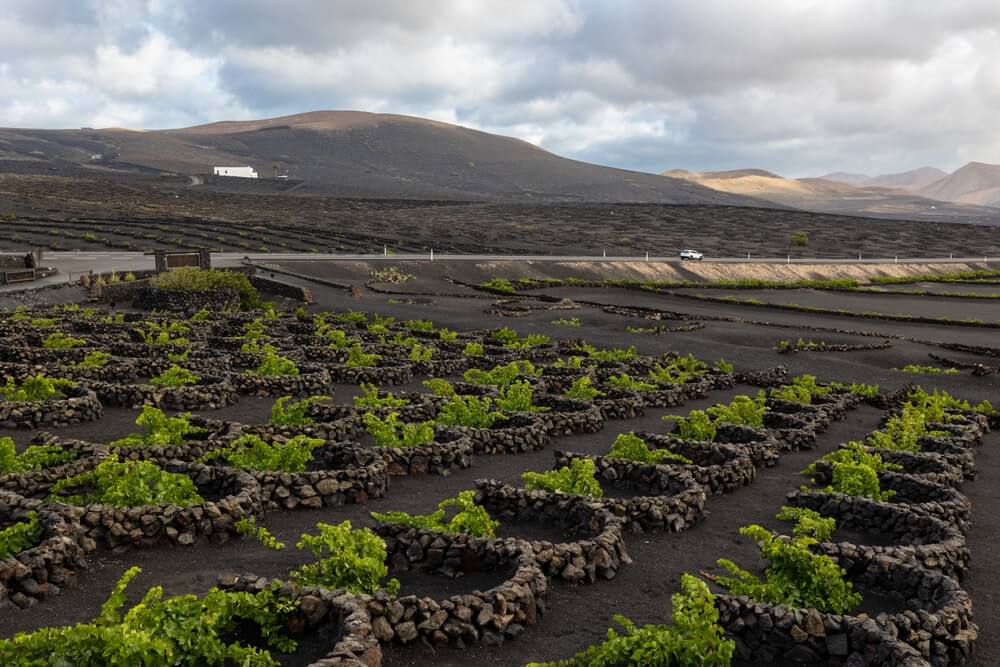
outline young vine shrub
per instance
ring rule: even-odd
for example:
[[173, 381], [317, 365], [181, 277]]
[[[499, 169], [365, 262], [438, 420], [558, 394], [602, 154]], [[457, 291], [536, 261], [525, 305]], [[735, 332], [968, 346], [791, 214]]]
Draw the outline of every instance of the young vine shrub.
[[874, 431], [866, 438], [865, 443], [875, 448], [902, 451], [921, 451], [922, 447], [919, 443], [919, 438], [928, 434], [927, 424], [925, 414], [910, 404], [903, 404], [901, 412], [889, 418], [881, 429]]
[[13, 377], [8, 376], [4, 385], [0, 387], [0, 396], [3, 400], [20, 402], [52, 400], [65, 398], [64, 389], [76, 387], [76, 383], [66, 379], [58, 378], [50, 378], [38, 373], [38, 375], [28, 376], [18, 384]]
[[143, 428], [143, 432], [130, 434], [124, 438], [111, 442], [109, 446], [158, 446], [183, 445], [194, 435], [202, 434], [205, 430], [190, 423], [191, 413], [183, 413], [173, 417], [167, 417], [163, 411], [150, 405], [145, 405], [134, 423]]
[[651, 391], [659, 388], [656, 384], [638, 380], [625, 373], [610, 376], [604, 383], [607, 387], [621, 390], [638, 392], [647, 391]]
[[[875, 472], [890, 471], [899, 471], [903, 469], [901, 465], [885, 462], [879, 453], [867, 451], [863, 443], [859, 441], [851, 441], [838, 449], [824, 455], [821, 460], [834, 464], [856, 464], [871, 467]], [[815, 471], [815, 464], [810, 464], [803, 472], [803, 474], [812, 475]]]
[[765, 395], [762, 391], [754, 398], [744, 395], [736, 396], [730, 404], [718, 404], [708, 408], [706, 412], [714, 422], [755, 427], [762, 427], [764, 415], [767, 411], [765, 403]]
[[268, 442], [254, 434], [245, 434], [226, 447], [212, 451], [204, 455], [200, 460], [206, 462], [217, 459], [222, 459], [236, 467], [247, 470], [283, 472], [300, 472], [305, 470], [309, 462], [313, 461], [313, 450], [324, 444], [324, 440], [303, 435], [298, 435], [287, 440]]
[[119, 462], [116, 455], [111, 455], [99, 464], [91, 471], [59, 480], [52, 486], [49, 500], [74, 505], [104, 504], [116, 507], [133, 507], [158, 504], [169, 504], [185, 506], [204, 502], [194, 483], [187, 475], [167, 472], [150, 461], [133, 461]]
[[422, 362], [427, 362], [431, 360], [437, 350], [432, 346], [424, 346], [419, 344], [417, 344], [412, 346], [408, 356], [408, 360], [415, 363]]
[[380, 391], [378, 387], [372, 384], [362, 383], [360, 387], [362, 394], [353, 398], [356, 407], [366, 407], [370, 408], [385, 407], [395, 408], [396, 407], [402, 407], [410, 404], [409, 400], [401, 398], [396, 398], [390, 391], [380, 396]]
[[824, 517], [817, 511], [801, 507], [783, 506], [776, 516], [777, 519], [782, 520], [794, 521], [793, 533], [794, 537], [808, 537], [820, 541], [826, 541], [830, 540], [836, 528], [836, 519], [829, 517]]
[[33, 547], [38, 544], [44, 532], [36, 512], [32, 511], [27, 513], [23, 519], [0, 530], [0, 560], [13, 556]]
[[368, 367], [373, 366], [381, 359], [381, 355], [365, 353], [359, 343], [353, 343], [348, 349], [348, 355], [345, 364], [349, 367]]
[[547, 491], [589, 496], [599, 498], [603, 496], [603, 490], [596, 476], [596, 466], [593, 460], [585, 458], [571, 460], [570, 466], [564, 466], [558, 469], [541, 473], [530, 471], [522, 474], [522, 480], [527, 490], [538, 489]]
[[394, 595], [400, 587], [397, 579], [385, 580], [388, 575], [386, 544], [381, 538], [369, 529], [353, 529], [350, 520], [338, 524], [317, 523], [318, 535], [303, 534], [296, 546], [300, 549], [307, 549], [319, 560], [304, 565], [291, 573], [291, 578], [303, 586], [316, 586], [329, 589], [343, 589], [351, 592], [372, 595], [382, 589]]
[[256, 519], [252, 516], [246, 516], [236, 521], [234, 527], [237, 533], [241, 535], [254, 537], [263, 545], [269, 549], [276, 550], [282, 550], [287, 546], [281, 542], [265, 527], [256, 525]]
[[14, 440], [9, 437], [0, 437], [0, 473], [21, 473], [39, 470], [75, 460], [78, 456], [76, 452], [53, 445], [31, 445], [17, 455]]
[[878, 473], [874, 468], [864, 463], [847, 463], [833, 462], [832, 483], [824, 489], [829, 493], [839, 493], [852, 496], [869, 498], [878, 501], [887, 501], [895, 495], [895, 491], [881, 489]]
[[198, 375], [189, 370], [174, 364], [170, 368], [150, 380], [150, 384], [155, 386], [172, 387], [177, 387], [193, 385], [198, 383], [201, 379]]
[[854, 590], [852, 583], [844, 579], [846, 573], [830, 556], [813, 553], [810, 548], [818, 540], [804, 536], [792, 538], [777, 535], [758, 525], [749, 525], [740, 529], [740, 533], [755, 540], [768, 564], [763, 581], [756, 575], [739, 567], [731, 560], [721, 559], [717, 562], [733, 576], [718, 576], [718, 583], [737, 595], [744, 595], [761, 602], [805, 608], [815, 608], [820, 611], [842, 614], [854, 609], [861, 601], [861, 595]]
[[646, 442], [633, 433], [618, 434], [612, 445], [607, 458], [622, 459], [651, 464], [670, 463], [691, 464], [692, 460], [666, 449], [649, 449]]
[[685, 440], [710, 442], [715, 440], [717, 432], [716, 426], [713, 420], [704, 410], [692, 410], [686, 418], [672, 415], [664, 416], [662, 420], [675, 423], [675, 430], [669, 434]]
[[567, 660], [544, 663], [529, 663], [526, 667], [729, 667], [735, 652], [735, 642], [725, 637], [724, 630], [719, 623], [719, 614], [715, 604], [715, 597], [709, 590], [706, 584], [690, 574], [684, 573], [681, 578], [681, 591], [672, 595], [672, 625], [652, 624], [639, 627], [622, 615], [615, 615], [614, 621], [623, 627], [624, 635], [612, 629], [608, 630], [606, 642], [591, 647]]
[[500, 389], [496, 402], [496, 406], [503, 412], [541, 412], [548, 411], [550, 408], [533, 405], [533, 390], [530, 384], [524, 381], [520, 381], [509, 385]]
[[104, 368], [111, 361], [111, 356], [109, 353], [100, 351], [95, 351], [86, 355], [83, 360], [73, 365], [78, 368]]
[[593, 399], [604, 397], [605, 393], [593, 386], [592, 379], [588, 376], [582, 376], [574, 381], [571, 385], [569, 389], [564, 392], [565, 396], [570, 398], [586, 400], [595, 400]]
[[433, 420], [417, 423], [407, 423], [399, 421], [399, 413], [392, 412], [383, 419], [378, 417], [372, 413], [366, 413], [363, 418], [366, 430], [373, 438], [376, 445], [382, 447], [411, 447], [429, 443], [434, 441], [435, 433]]
[[432, 378], [422, 382], [423, 386], [430, 390], [433, 395], [444, 397], [452, 397], [456, 396], [456, 391], [453, 385], [446, 380], [437, 378]]
[[469, 369], [464, 372], [463, 377], [466, 382], [479, 385], [487, 385], [506, 386], [511, 384], [523, 377], [537, 377], [540, 373], [530, 361], [517, 361], [497, 366], [487, 372], [480, 369]]
[[516, 293], [516, 289], [514, 285], [510, 280], [502, 278], [493, 278], [479, 284], [479, 287], [491, 291], [511, 294]]
[[119, 611], [126, 602], [125, 588], [141, 570], [133, 566], [120, 578], [97, 617], [90, 622], [69, 626], [43, 628], [0, 641], [0, 664], [12, 667], [26, 667], [40, 665], [181, 665], [188, 667], [203, 665], [233, 664], [248, 667], [275, 667], [279, 665], [267, 649], [242, 645], [232, 639], [232, 630], [241, 620], [259, 629], [259, 636], [266, 645], [286, 653], [295, 652], [297, 643], [285, 635], [287, 619], [297, 610], [298, 602], [280, 597], [271, 588], [258, 593], [230, 592], [212, 588], [202, 598], [189, 594], [164, 599], [162, 586], [152, 587], [135, 606], [123, 614]]
[[327, 396], [317, 395], [289, 403], [292, 399], [292, 396], [283, 396], [277, 399], [272, 406], [268, 424], [272, 426], [305, 426], [313, 424], [314, 420], [307, 414], [309, 407], [316, 403], [331, 399]]
[[460, 426], [474, 428], [488, 428], [498, 421], [504, 418], [503, 413], [491, 410], [492, 400], [488, 397], [480, 397], [469, 395], [455, 395], [440, 408], [435, 420], [438, 425]]
[[282, 377], [297, 376], [300, 374], [300, 370], [294, 361], [287, 357], [280, 355], [272, 348], [265, 350], [263, 358], [258, 366], [252, 372], [258, 375], [266, 377]]
[[484, 356], [485, 353], [483, 344], [478, 342], [468, 342], [463, 349], [462, 353], [464, 356], [475, 357], [479, 357]]
[[[393, 511], [385, 513], [371, 512], [372, 516], [376, 521], [453, 533], [464, 533], [480, 537], [495, 537], [499, 522], [493, 519], [485, 509], [474, 502], [475, 493], [469, 489], [459, 493], [456, 497], [443, 500], [438, 505], [438, 509], [430, 514], [424, 515], [413, 515], [403, 512]], [[457, 510], [449, 520], [445, 521], [447, 510], [453, 507]]]
[[47, 349], [70, 349], [81, 346], [86, 345], [86, 340], [69, 336], [61, 332], [53, 332], [47, 336], [43, 343], [43, 347]]

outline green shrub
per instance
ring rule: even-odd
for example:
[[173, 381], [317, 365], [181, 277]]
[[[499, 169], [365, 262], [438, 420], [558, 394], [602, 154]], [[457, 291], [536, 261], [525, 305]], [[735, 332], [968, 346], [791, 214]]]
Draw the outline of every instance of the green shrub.
[[446, 380], [437, 378], [432, 378], [422, 382], [423, 386], [427, 387], [431, 391], [433, 395], [444, 397], [451, 397], [456, 396], [456, 391], [453, 385]]
[[263, 545], [268, 549], [277, 550], [283, 550], [286, 545], [278, 540], [266, 527], [257, 526], [254, 516], [247, 516], [238, 520], [234, 523], [234, 527], [237, 533], [241, 535], [254, 537]]
[[497, 408], [504, 412], [535, 412], [548, 411], [550, 408], [533, 405], [533, 390], [530, 384], [524, 381], [520, 381], [500, 388], [496, 402]]
[[456, 342], [458, 339], [458, 332], [451, 331], [446, 328], [442, 328], [438, 330], [439, 340], [443, 342]]
[[919, 409], [910, 404], [904, 404], [900, 413], [892, 416], [888, 419], [881, 429], [874, 431], [866, 438], [865, 443], [875, 448], [904, 451], [922, 451], [918, 439], [928, 433], [925, 414]]
[[713, 367], [715, 370], [726, 373], [731, 373], [735, 371], [735, 366], [724, 359], [720, 358], [721, 359], [717, 360]]
[[808, 246], [810, 241], [808, 233], [803, 231], [793, 232], [789, 237], [790, 244], [794, 246], [803, 247]]
[[947, 368], [941, 368], [936, 366], [912, 364], [908, 364], [901, 368], [894, 368], [895, 371], [917, 374], [946, 374], [950, 375], [959, 374], [960, 371], [956, 368], [951, 367]]
[[503, 419], [504, 415], [500, 412], [490, 410], [493, 404], [491, 399], [468, 395], [453, 395], [451, 399], [441, 407], [436, 417], [436, 423], [443, 425], [460, 426], [474, 428], [489, 428], [498, 420]]
[[278, 354], [273, 348], [265, 349], [263, 358], [258, 366], [252, 372], [258, 375], [266, 377], [286, 377], [297, 376], [301, 373], [297, 365], [292, 359]]
[[382, 358], [381, 355], [372, 353], [370, 354], [364, 352], [360, 344], [356, 342], [351, 345], [348, 349], [348, 355], [345, 364], [349, 367], [368, 367], [373, 366]]
[[503, 278], [494, 278], [480, 283], [478, 287], [490, 291], [511, 294], [516, 293], [516, 289], [511, 281]]
[[416, 363], [421, 362], [427, 362], [432, 359], [436, 350], [431, 346], [424, 346], [416, 343], [411, 349], [408, 356], [409, 361]]
[[377, 446], [398, 448], [417, 446], [433, 442], [435, 437], [434, 424], [432, 420], [419, 423], [407, 423], [399, 421], [399, 413], [391, 412], [383, 420], [371, 413], [366, 413], [363, 418], [366, 430], [373, 438]]
[[241, 308], [248, 309], [259, 307], [260, 299], [258, 291], [254, 288], [246, 274], [232, 271], [209, 269], [199, 269], [188, 267], [182, 267], [158, 274], [151, 279], [151, 284], [158, 288], [200, 292], [222, 289], [231, 289], [236, 291], [240, 294]]
[[73, 365], [78, 368], [92, 368], [96, 369], [105, 367], [111, 360], [111, 356], [108, 352], [95, 351], [87, 354], [82, 361], [79, 362]]
[[143, 432], [130, 434], [124, 438], [111, 442], [110, 446], [173, 446], [186, 444], [192, 435], [202, 434], [205, 430], [190, 424], [191, 413], [183, 413], [173, 417], [167, 417], [162, 410], [146, 404], [134, 423], [143, 428]]
[[28, 447], [21, 453], [17, 455], [14, 441], [9, 437], [0, 437], [0, 474], [15, 473], [21, 473], [39, 470], [75, 460], [77, 456], [76, 452], [53, 445], [32, 445]]
[[522, 481], [527, 489], [540, 489], [552, 492], [561, 492], [598, 498], [603, 496], [603, 491], [596, 477], [596, 466], [593, 460], [587, 458], [573, 459], [569, 466], [564, 466], [558, 469], [541, 473], [530, 471], [522, 474]]
[[[133, 461], [119, 462], [117, 456], [112, 454], [100, 463], [91, 471], [59, 480], [52, 486], [49, 500], [74, 505], [102, 504], [117, 507], [133, 507], [160, 504], [169, 504], [185, 506], [204, 502], [194, 483], [187, 475], [167, 472], [150, 461]], [[81, 491], [74, 494], [65, 492], [73, 490]]]
[[681, 591], [672, 595], [672, 625], [652, 624], [639, 627], [622, 615], [615, 615], [613, 620], [624, 628], [624, 634], [619, 634], [613, 629], [608, 629], [606, 642], [587, 649], [568, 660], [543, 663], [529, 663], [526, 667], [726, 667], [731, 664], [736, 647], [733, 641], [725, 637], [724, 629], [719, 625], [719, 613], [715, 605], [715, 596], [711, 594], [706, 584], [690, 574], [684, 573], [681, 578]]
[[372, 384], [362, 383], [360, 387], [362, 395], [355, 396], [353, 400], [356, 407], [364, 407], [371, 408], [388, 407], [392, 408], [405, 406], [410, 404], [409, 399], [397, 398], [389, 391], [380, 396], [380, 391], [378, 387]]
[[324, 444], [324, 440], [303, 435], [298, 435], [284, 441], [276, 440], [268, 442], [254, 434], [245, 434], [225, 447], [211, 451], [203, 456], [199, 461], [206, 462], [221, 458], [236, 467], [247, 470], [283, 472], [302, 472], [313, 459], [313, 450]]
[[551, 366], [557, 368], [578, 369], [582, 369], [583, 367], [584, 357], [580, 356], [571, 356], [567, 358], [558, 358]]
[[715, 423], [725, 423], [737, 425], [744, 425], [754, 427], [763, 427], [763, 416], [767, 411], [763, 392], [759, 392], [755, 399], [745, 395], [736, 396], [729, 404], [717, 404], [705, 410]]
[[763, 556], [769, 563], [763, 581], [755, 575], [739, 567], [732, 560], [722, 559], [717, 562], [733, 576], [718, 576], [718, 583], [736, 595], [744, 595], [761, 602], [787, 605], [798, 608], [815, 608], [820, 611], [841, 614], [848, 612], [861, 603], [861, 596], [853, 590], [852, 583], [843, 579], [846, 573], [831, 557], [814, 553], [809, 549], [817, 540], [806, 535], [789, 539], [774, 534], [759, 525], [751, 525], [740, 528], [740, 533], [753, 539], [757, 542]]
[[715, 421], [703, 410], [692, 410], [686, 418], [672, 415], [664, 416], [662, 420], [675, 423], [675, 430], [670, 433], [674, 436], [685, 440], [714, 442], [717, 432]]
[[338, 313], [333, 315], [334, 320], [340, 323], [362, 325], [368, 323], [368, 318], [367, 313], [350, 310], [342, 313]]
[[272, 406], [268, 424], [272, 426], [306, 426], [315, 422], [307, 413], [308, 408], [315, 403], [331, 399], [327, 396], [319, 395], [310, 397], [289, 403], [292, 399], [291, 395], [278, 398]]
[[820, 541], [827, 541], [831, 539], [836, 527], [836, 519], [823, 516], [814, 510], [801, 507], [783, 506], [776, 516], [779, 520], [786, 520], [795, 521], [792, 534], [796, 537], [808, 537]]
[[436, 329], [433, 322], [429, 320], [408, 320], [403, 324], [406, 328], [412, 331], [416, 331], [428, 333], [434, 333]]
[[[682, 384], [703, 376], [710, 369], [706, 363], [689, 354], [672, 358], [666, 366], [657, 363], [653, 370], [649, 372], [648, 377], [657, 384], [670, 385]], [[724, 360], [719, 361], [724, 364]]]
[[239, 621], [246, 621], [259, 630], [257, 634], [264, 643], [283, 652], [295, 652], [296, 643], [284, 635], [287, 620], [298, 603], [277, 596], [271, 589], [257, 593], [229, 592], [213, 588], [202, 598], [186, 595], [164, 599], [161, 586], [152, 587], [141, 600], [124, 615], [117, 611], [125, 604], [125, 587], [141, 570], [133, 566], [120, 578], [95, 620], [71, 626], [47, 627], [0, 640], [0, 663], [13, 667], [44, 665], [180, 665], [188, 667], [215, 664], [242, 665], [246, 667], [277, 667], [278, 663], [266, 649], [242, 645], [232, 639], [232, 630]]
[[53, 400], [65, 398], [64, 390], [75, 387], [77, 383], [61, 378], [50, 378], [40, 374], [26, 377], [19, 385], [14, 378], [8, 376], [4, 385], [0, 387], [0, 396], [3, 400], [20, 402], [27, 401], [34, 401]]
[[43, 529], [36, 512], [30, 510], [22, 519], [11, 525], [0, 530], [0, 561], [20, 553], [37, 545], [42, 537]]
[[150, 380], [149, 384], [156, 386], [169, 387], [177, 387], [197, 384], [202, 378], [191, 371], [175, 364], [173, 364], [170, 368]]
[[201, 308], [201, 309], [192, 314], [188, 319], [188, 321], [193, 322], [200, 322], [207, 321], [211, 316], [211, 312], [205, 308]]
[[598, 362], [625, 362], [635, 359], [638, 355], [637, 351], [634, 345], [630, 346], [626, 349], [617, 348], [603, 349], [598, 349], [592, 345], [582, 344], [576, 348], [586, 353], [589, 358]]
[[463, 377], [465, 381], [474, 384], [504, 386], [511, 384], [523, 377], [537, 377], [540, 373], [530, 361], [517, 361], [496, 366], [488, 371], [484, 371], [480, 369], [469, 369], [464, 372]]
[[623, 459], [650, 464], [671, 463], [692, 464], [692, 461], [683, 456], [666, 449], [650, 449], [644, 440], [633, 433], [619, 434], [614, 441], [608, 454], [608, 458]]
[[291, 573], [291, 578], [302, 586], [315, 586], [333, 590], [345, 590], [355, 593], [373, 595], [383, 588], [390, 594], [395, 594], [399, 588], [399, 583], [396, 579], [385, 580], [388, 574], [385, 542], [371, 530], [366, 528], [353, 530], [350, 520], [337, 524], [317, 523], [318, 535], [303, 534], [296, 547], [300, 549], [307, 549], [320, 560], [306, 564]]
[[468, 342], [463, 349], [463, 356], [480, 357], [484, 355], [484, 346], [478, 342]]
[[[495, 537], [499, 522], [493, 519], [485, 509], [474, 502], [475, 493], [469, 489], [459, 493], [456, 497], [447, 499], [440, 502], [436, 511], [426, 515], [412, 515], [404, 512], [392, 511], [385, 513], [371, 512], [372, 517], [378, 522], [403, 525], [420, 529], [428, 529], [442, 532], [463, 533], [480, 537]], [[446, 511], [454, 506], [457, 510], [450, 520], [445, 521]]]
[[842, 462], [834, 462], [832, 466], [832, 483], [824, 489], [828, 493], [839, 493], [852, 496], [869, 498], [878, 501], [887, 501], [895, 495], [894, 491], [881, 489], [879, 476], [875, 468], [864, 463]]
[[53, 332], [47, 336], [43, 343], [43, 347], [47, 349], [70, 349], [84, 345], [86, 345], [86, 340], [69, 336], [60, 332]]
[[569, 389], [564, 392], [565, 397], [584, 400], [594, 400], [605, 396], [605, 393], [593, 386], [591, 377], [587, 376], [583, 376], [574, 380]]
[[552, 324], [559, 326], [564, 326], [577, 328], [581, 326], [581, 320], [577, 317], [573, 317], [571, 318], [560, 318], [556, 320], [552, 321]]
[[872, 385], [861, 383], [852, 383], [847, 385], [837, 382], [830, 382], [829, 387], [837, 389], [847, 389], [852, 393], [862, 398], [869, 398], [873, 399], [879, 396], [880, 390], [879, 385]]
[[610, 376], [605, 382], [605, 386], [621, 390], [639, 392], [657, 390], [659, 387], [655, 384], [641, 381], [633, 378], [627, 373]]

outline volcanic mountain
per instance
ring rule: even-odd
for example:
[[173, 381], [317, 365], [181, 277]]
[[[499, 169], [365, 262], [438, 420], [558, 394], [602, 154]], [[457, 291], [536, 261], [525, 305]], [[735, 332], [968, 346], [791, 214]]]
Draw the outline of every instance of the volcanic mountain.
[[[141, 131], [116, 128], [103, 129], [51, 130], [0, 129], [0, 170], [15, 161], [21, 170], [33, 161], [53, 173], [67, 168], [108, 171], [151, 170], [196, 176], [211, 173], [214, 166], [253, 166], [265, 182], [282, 175], [295, 182], [296, 194], [319, 194], [350, 197], [546, 201], [658, 202], [684, 204], [713, 204], [774, 207], [771, 203], [706, 188], [690, 181], [607, 167], [564, 158], [520, 140], [415, 117], [350, 111], [320, 111], [263, 120], [221, 122], [174, 130]], [[221, 185], [249, 189], [275, 187], [277, 183], [237, 184], [230, 177]]]

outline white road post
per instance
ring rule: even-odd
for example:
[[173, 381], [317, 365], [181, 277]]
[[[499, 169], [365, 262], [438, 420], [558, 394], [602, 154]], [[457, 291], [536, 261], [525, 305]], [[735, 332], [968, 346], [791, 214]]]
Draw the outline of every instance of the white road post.
[[790, 264], [790, 254], [786, 256], [786, 264]]
[[894, 259], [894, 263], [897, 264], [898, 264], [898, 256], [895, 256]]
[[386, 256], [387, 256], [387, 244], [384, 244], [383, 255]]
[[648, 262], [649, 260], [649, 255], [648, 250], [645, 254], [645, 261]]
[[602, 249], [602, 255], [605, 259], [606, 257], [606, 249]]
[[430, 261], [434, 261], [434, 251], [432, 247], [430, 250]]

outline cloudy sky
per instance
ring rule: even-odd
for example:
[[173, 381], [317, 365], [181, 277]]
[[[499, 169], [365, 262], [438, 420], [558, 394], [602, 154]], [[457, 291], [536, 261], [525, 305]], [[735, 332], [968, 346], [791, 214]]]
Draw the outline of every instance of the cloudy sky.
[[417, 115], [523, 138], [564, 156], [655, 173], [674, 166], [696, 170], [762, 167], [793, 177], [839, 170], [885, 174], [927, 164], [951, 170], [970, 160], [1000, 163], [1000, 0], [495, 0], [0, 0], [0, 126], [169, 128], [220, 120], [266, 117], [320, 109], [355, 109]]

